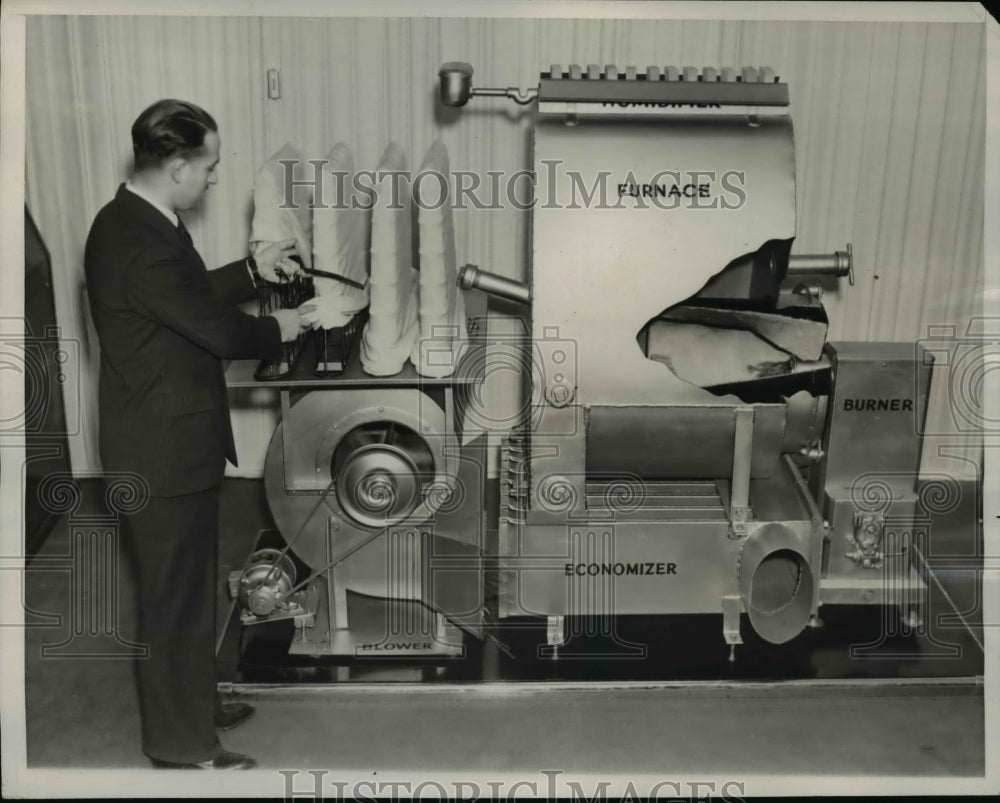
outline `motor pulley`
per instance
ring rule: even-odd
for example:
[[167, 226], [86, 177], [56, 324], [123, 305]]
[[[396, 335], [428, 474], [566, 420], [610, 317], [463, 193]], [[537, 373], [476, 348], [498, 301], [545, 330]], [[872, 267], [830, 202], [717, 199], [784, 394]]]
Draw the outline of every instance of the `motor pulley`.
[[336, 478], [335, 486], [338, 502], [345, 513], [356, 522], [366, 527], [383, 527], [395, 524], [407, 518], [421, 501], [425, 485], [434, 479], [434, 461], [426, 442], [409, 427], [390, 421], [373, 421], [357, 427], [345, 435], [334, 451], [330, 474]]

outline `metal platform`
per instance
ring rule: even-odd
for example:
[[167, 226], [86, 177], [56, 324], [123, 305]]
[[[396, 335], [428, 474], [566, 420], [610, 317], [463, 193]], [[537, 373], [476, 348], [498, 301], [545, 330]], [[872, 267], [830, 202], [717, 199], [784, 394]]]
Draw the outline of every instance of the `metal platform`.
[[[328, 656], [342, 656], [351, 658], [458, 656], [463, 652], [461, 631], [419, 601], [383, 599], [346, 591], [346, 606], [351, 627], [330, 630], [326, 615], [327, 607], [323, 597], [326, 593], [326, 583], [319, 578], [320, 589], [315, 628], [297, 628], [289, 649], [289, 655]], [[310, 635], [315, 632], [320, 635], [314, 640]]]

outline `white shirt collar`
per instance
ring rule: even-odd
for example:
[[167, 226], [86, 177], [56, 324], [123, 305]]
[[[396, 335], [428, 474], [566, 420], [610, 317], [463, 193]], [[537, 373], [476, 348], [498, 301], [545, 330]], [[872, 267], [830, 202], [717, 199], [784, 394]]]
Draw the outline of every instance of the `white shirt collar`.
[[134, 185], [133, 185], [130, 180], [125, 182], [125, 188], [138, 196], [147, 202], [160, 212], [171, 222], [174, 227], [178, 227], [178, 217], [175, 212], [167, 208]]

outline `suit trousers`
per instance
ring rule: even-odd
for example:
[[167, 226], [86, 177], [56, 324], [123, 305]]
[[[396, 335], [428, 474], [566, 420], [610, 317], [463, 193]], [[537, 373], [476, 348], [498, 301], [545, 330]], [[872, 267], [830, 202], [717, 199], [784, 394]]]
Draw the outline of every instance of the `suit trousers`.
[[180, 763], [200, 762], [214, 757], [222, 751], [213, 724], [218, 705], [215, 656], [219, 507], [219, 486], [195, 493], [168, 497], [151, 497], [144, 509], [126, 517], [123, 543], [133, 562], [139, 599], [138, 642], [149, 646], [148, 657], [136, 660], [141, 715], [143, 752], [151, 758]]

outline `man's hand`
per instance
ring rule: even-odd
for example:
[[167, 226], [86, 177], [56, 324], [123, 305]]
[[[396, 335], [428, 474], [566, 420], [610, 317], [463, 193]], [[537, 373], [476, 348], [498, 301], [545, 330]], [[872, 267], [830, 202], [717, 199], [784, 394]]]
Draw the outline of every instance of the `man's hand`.
[[352, 290], [341, 295], [337, 294], [317, 296], [305, 302], [298, 307], [298, 311], [304, 326], [328, 329], [346, 326], [360, 309], [367, 305], [368, 299], [365, 293], [356, 292]]
[[290, 257], [297, 254], [294, 239], [289, 239], [284, 241], [273, 243], [260, 251], [255, 258], [258, 271], [261, 277], [267, 281], [277, 283], [286, 281], [291, 277], [302, 272], [299, 264]]
[[282, 342], [288, 342], [296, 339], [304, 327], [303, 326], [298, 311], [293, 309], [280, 309], [270, 313], [270, 317], [277, 319], [280, 329]]
[[315, 328], [319, 326], [317, 307], [315, 299], [313, 299], [304, 303], [297, 308], [297, 312], [303, 325]]

